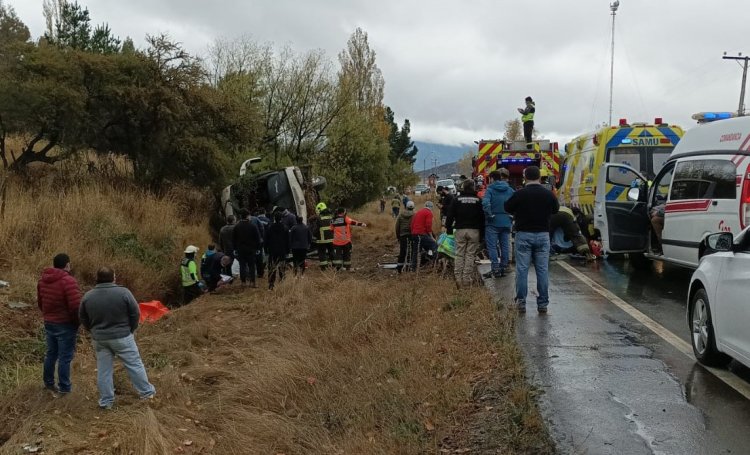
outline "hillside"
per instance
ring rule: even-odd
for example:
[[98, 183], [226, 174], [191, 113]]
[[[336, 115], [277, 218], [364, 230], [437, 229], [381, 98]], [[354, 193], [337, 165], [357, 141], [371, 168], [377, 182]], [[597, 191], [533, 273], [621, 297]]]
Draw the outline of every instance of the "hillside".
[[96, 408], [95, 359], [87, 335], [79, 344], [73, 372], [74, 392], [57, 399], [32, 377], [21, 382], [0, 399], [0, 454], [24, 453], [23, 446], [36, 447], [45, 453], [122, 454], [206, 453], [227, 454], [305, 454], [530, 453], [552, 453], [532, 392], [525, 383], [523, 363], [514, 337], [515, 312], [493, 306], [486, 291], [479, 287], [458, 293], [449, 281], [435, 275], [401, 276], [377, 269], [377, 261], [392, 260], [396, 246], [391, 234], [392, 219], [371, 209], [353, 216], [368, 223], [368, 228], [355, 230], [355, 273], [322, 273], [312, 268], [302, 280], [289, 277], [272, 292], [262, 289], [230, 289], [203, 298], [136, 332], [139, 346], [158, 397], [152, 404], [137, 400], [123, 371], [116, 370], [117, 407], [108, 413]]

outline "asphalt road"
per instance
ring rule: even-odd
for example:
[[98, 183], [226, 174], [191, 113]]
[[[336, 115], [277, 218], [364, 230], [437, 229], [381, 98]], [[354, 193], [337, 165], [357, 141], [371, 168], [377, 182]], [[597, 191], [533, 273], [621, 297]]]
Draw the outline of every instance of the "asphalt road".
[[[631, 270], [626, 261], [612, 259], [591, 264], [570, 262], [550, 264], [550, 304], [548, 315], [538, 315], [534, 310], [534, 293], [528, 297], [528, 314], [519, 317], [518, 336], [526, 357], [529, 379], [540, 391], [540, 406], [560, 453], [585, 454], [750, 454], [750, 401], [735, 389], [750, 390], [748, 369], [736, 363], [717, 374], [726, 376], [733, 387], [697, 363], [685, 348], [690, 340], [685, 314], [685, 303], [690, 271], [656, 264], [653, 270], [646, 272]], [[512, 276], [486, 282], [498, 294], [508, 297], [513, 294]], [[534, 289], [533, 269], [530, 278], [530, 289]]]

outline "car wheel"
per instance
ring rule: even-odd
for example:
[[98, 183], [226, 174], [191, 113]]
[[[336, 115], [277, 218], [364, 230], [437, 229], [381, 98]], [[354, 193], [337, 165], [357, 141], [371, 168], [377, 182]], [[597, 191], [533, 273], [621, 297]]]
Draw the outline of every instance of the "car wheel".
[[694, 295], [691, 300], [691, 310], [690, 314], [691, 328], [691, 342], [696, 359], [701, 363], [708, 366], [722, 366], [727, 364], [730, 360], [729, 356], [718, 351], [716, 345], [716, 340], [708, 298], [704, 289], [699, 289]]

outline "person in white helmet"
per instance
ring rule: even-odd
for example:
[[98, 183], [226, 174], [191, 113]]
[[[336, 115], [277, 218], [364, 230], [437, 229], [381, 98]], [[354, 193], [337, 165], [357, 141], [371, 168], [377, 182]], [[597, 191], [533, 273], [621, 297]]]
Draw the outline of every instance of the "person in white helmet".
[[186, 305], [203, 293], [203, 290], [201, 286], [200, 277], [197, 264], [195, 260], [195, 256], [199, 250], [197, 246], [190, 245], [184, 250], [185, 255], [181, 262], [180, 267], [183, 295], [182, 305]]

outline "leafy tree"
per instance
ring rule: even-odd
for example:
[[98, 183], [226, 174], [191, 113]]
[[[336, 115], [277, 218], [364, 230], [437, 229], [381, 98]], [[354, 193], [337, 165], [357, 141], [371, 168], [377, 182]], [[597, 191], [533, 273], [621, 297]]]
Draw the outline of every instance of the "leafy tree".
[[136, 51], [136, 49], [133, 41], [131, 37], [126, 37], [122, 44], [121, 51], [124, 54], [134, 54]]
[[12, 6], [5, 6], [2, 0], [0, 0], [0, 52], [2, 52], [1, 48], [13, 43], [25, 43], [29, 41], [31, 36], [28, 28], [20, 19]]
[[366, 114], [356, 109], [350, 108], [332, 124], [328, 143], [324, 154], [318, 157], [317, 169], [327, 180], [326, 196], [330, 205], [339, 205], [352, 208], [365, 204], [381, 193], [387, 184], [386, 174], [389, 164], [387, 142], [370, 125]]
[[92, 31], [89, 9], [80, 6], [77, 2], [70, 3], [66, 0], [45, 0], [43, 7], [47, 26], [45, 37], [46, 41], [65, 49], [72, 49], [105, 54], [121, 52], [120, 40], [112, 34], [110, 27], [106, 23], [95, 27]]
[[[88, 50], [92, 52], [106, 54], [118, 53], [122, 49], [119, 38], [115, 37], [107, 24], [103, 24], [96, 27], [90, 37]], [[133, 44], [131, 39], [129, 46]]]
[[[53, 47], [41, 46], [31, 48], [17, 64], [4, 70], [0, 79], [0, 128], [4, 135], [14, 135], [22, 139], [23, 147], [17, 156], [12, 150], [9, 157], [14, 161], [10, 168], [23, 169], [27, 164], [37, 161], [52, 163], [64, 158], [84, 145], [82, 133], [87, 126], [86, 101], [87, 95], [83, 85], [81, 68], [72, 60]], [[8, 157], [3, 155], [3, 164], [8, 167]], [[60, 148], [54, 154], [50, 153], [56, 148]]]

